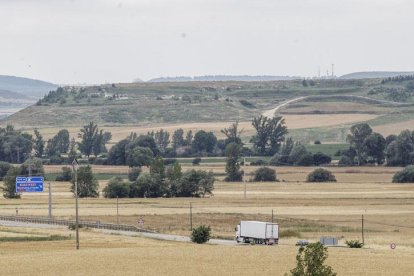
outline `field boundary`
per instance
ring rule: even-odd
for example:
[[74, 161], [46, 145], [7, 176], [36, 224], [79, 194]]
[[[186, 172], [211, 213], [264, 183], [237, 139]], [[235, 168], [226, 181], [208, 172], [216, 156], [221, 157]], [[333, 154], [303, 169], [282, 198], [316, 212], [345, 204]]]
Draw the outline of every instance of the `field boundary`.
[[[7, 221], [21, 222], [43, 224], [56, 225], [60, 225], [67, 226], [76, 224], [75, 220], [51, 219], [43, 217], [38, 217], [16, 216], [0, 216], [0, 220]], [[99, 221], [79, 221], [79, 225], [83, 227], [112, 230], [117, 230], [133, 232], [156, 233], [156, 232], [136, 227], [137, 226], [122, 224], [118, 224], [102, 223]]]

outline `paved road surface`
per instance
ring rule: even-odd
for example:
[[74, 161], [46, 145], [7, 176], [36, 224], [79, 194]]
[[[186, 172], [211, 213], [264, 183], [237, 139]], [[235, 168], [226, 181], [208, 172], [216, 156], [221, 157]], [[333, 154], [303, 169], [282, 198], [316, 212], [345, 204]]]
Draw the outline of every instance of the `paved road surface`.
[[[136, 232], [116, 230], [96, 229], [92, 230], [97, 231], [104, 233], [111, 234], [115, 234], [129, 236], [133, 236], [144, 237], [161, 240], [175, 241], [184, 242], [190, 242], [190, 238], [185, 236], [174, 235], [155, 233], [150, 233]], [[0, 221], [0, 226], [15, 227], [37, 228], [50, 229], [67, 229], [67, 226], [55, 225], [41, 224], [20, 222], [8, 221]], [[212, 239], [208, 242], [211, 244], [223, 245], [232, 246], [239, 245], [235, 241], [231, 240]]]

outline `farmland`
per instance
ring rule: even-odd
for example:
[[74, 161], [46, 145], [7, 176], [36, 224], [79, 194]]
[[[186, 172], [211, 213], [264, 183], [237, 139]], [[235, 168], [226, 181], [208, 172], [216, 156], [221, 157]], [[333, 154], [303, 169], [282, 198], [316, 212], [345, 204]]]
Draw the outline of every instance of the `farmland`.
[[[90, 230], [81, 230], [81, 251], [73, 254], [74, 240], [40, 242], [0, 242], [1, 252], [9, 252], [2, 256], [2, 267], [11, 273], [29, 274], [30, 268], [24, 266], [16, 267], [14, 263], [16, 258], [27, 256], [32, 250], [36, 250], [41, 263], [38, 269], [50, 274], [60, 268], [58, 264], [62, 259], [67, 265], [87, 261], [91, 264], [83, 266], [82, 274], [92, 271], [96, 274], [103, 274], [109, 268], [119, 274], [130, 273], [138, 267], [148, 274], [168, 273], [173, 274], [192, 274], [198, 271], [202, 274], [211, 274], [211, 268], [218, 274], [235, 274], [239, 271], [247, 273], [260, 271], [264, 274], [282, 275], [293, 267], [296, 249], [293, 244], [299, 238], [315, 241], [324, 235], [338, 237], [341, 245], [348, 239], [361, 239], [361, 214], [365, 219], [365, 249], [330, 248], [328, 262], [340, 274], [403, 275], [414, 268], [410, 260], [414, 255], [414, 187], [409, 184], [391, 184], [392, 175], [400, 168], [371, 167], [329, 168], [337, 177], [338, 183], [312, 184], [303, 181], [312, 169], [303, 167], [285, 167], [277, 168], [279, 182], [269, 183], [247, 182], [247, 199], [243, 198], [243, 183], [224, 183], [221, 176], [224, 171], [223, 162], [211, 163], [200, 164], [201, 169], [211, 170], [218, 176], [213, 197], [199, 198], [119, 199], [120, 223], [136, 225], [139, 217], [145, 221], [144, 228], [163, 233], [186, 235], [190, 234], [189, 204], [192, 203], [193, 225], [207, 224], [212, 227], [214, 237], [229, 239], [233, 238], [235, 225], [241, 220], [271, 220], [271, 212], [274, 211], [274, 220], [281, 225], [281, 245], [274, 247], [249, 246], [245, 247], [232, 247], [213, 245], [195, 245], [130, 237], [107, 235]], [[39, 194], [24, 194], [20, 200], [0, 200], [0, 215], [14, 215], [17, 207], [20, 216], [47, 216], [47, 192]], [[116, 223], [116, 199], [80, 199], [80, 219]], [[52, 182], [53, 200], [53, 216], [60, 218], [74, 218], [74, 200], [69, 191], [69, 183]], [[54, 235], [67, 236], [74, 233], [64, 229], [29, 229], [17, 231], [13, 228], [0, 227], [0, 236]], [[93, 170], [97, 175], [104, 174], [121, 175], [127, 173], [128, 167], [94, 166]], [[45, 166], [47, 174], [59, 172], [60, 166]], [[249, 264], [235, 265], [242, 256], [253, 261]], [[274, 267], [265, 265], [272, 260], [278, 260]], [[107, 180], [100, 180], [100, 190], [106, 185]], [[397, 249], [393, 250], [389, 248], [390, 243], [397, 243]], [[256, 167], [247, 166], [248, 176]], [[70, 267], [65, 273], [77, 275]], [[183, 164], [183, 170], [191, 169], [190, 165]], [[54, 261], [50, 263], [46, 261], [52, 254]], [[122, 267], [115, 269], [121, 261]]]

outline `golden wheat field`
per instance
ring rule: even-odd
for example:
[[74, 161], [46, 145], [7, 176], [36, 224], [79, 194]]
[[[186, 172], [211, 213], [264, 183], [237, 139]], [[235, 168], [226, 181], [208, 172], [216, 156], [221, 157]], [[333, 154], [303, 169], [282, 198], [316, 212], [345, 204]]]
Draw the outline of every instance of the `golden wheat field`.
[[[145, 134], [151, 131], [156, 131], [162, 128], [163, 129], [171, 133], [180, 127], [185, 131], [191, 130], [194, 132], [201, 130], [211, 131], [220, 138], [224, 137], [220, 130], [229, 126], [234, 122], [221, 122], [197, 123], [165, 124], [137, 125], [117, 126], [102, 126], [103, 129], [112, 133], [112, 143], [118, 141], [127, 137], [131, 132], [135, 132], [139, 134]], [[379, 115], [371, 114], [309, 114], [303, 115], [289, 114], [283, 116], [289, 129], [296, 129], [317, 127], [340, 126], [375, 119]], [[41, 127], [39, 130], [46, 140], [51, 138], [62, 128], [50, 127]], [[250, 121], [240, 122], [240, 129], [244, 130], [241, 136], [250, 136], [254, 135], [254, 130]], [[80, 128], [78, 127], [68, 127], [71, 136], [76, 138]], [[26, 131], [31, 132], [34, 130], [30, 128], [25, 128]]]
[[[414, 203], [414, 184], [391, 184], [392, 175], [400, 168], [369, 167], [351, 168], [329, 168], [337, 177], [338, 183], [311, 184], [304, 181], [307, 174], [314, 168], [296, 167], [276, 168], [279, 182], [267, 183], [246, 182], [247, 198], [244, 199], [244, 183], [227, 183], [220, 180], [216, 181], [214, 196], [201, 198], [119, 199], [119, 223], [137, 225], [137, 220], [144, 219], [144, 228], [163, 233], [185, 235], [190, 235], [190, 202], [192, 206], [192, 222], [194, 227], [202, 224], [211, 225], [213, 238], [233, 239], [235, 225], [241, 220], [273, 220], [279, 223], [281, 234], [280, 245], [271, 247], [255, 246], [195, 245], [191, 244], [106, 234], [86, 229], [81, 231], [81, 251], [75, 252], [74, 247], [73, 232], [66, 229], [39, 229], [0, 227], [0, 237], [8, 237], [59, 234], [65, 236], [72, 235], [72, 239], [59, 241], [13, 242], [0, 242], [0, 263], [3, 275], [16, 274], [22, 275], [37, 274], [55, 275], [62, 274], [62, 265], [66, 275], [105, 275], [110, 270], [111, 274], [182, 275], [227, 275], [243, 274], [282, 275], [293, 268], [297, 249], [294, 245], [297, 239], [319, 240], [321, 236], [338, 237], [340, 247], [330, 247], [328, 262], [339, 275], [409, 275], [414, 268]], [[19, 216], [47, 216], [47, 191], [36, 194], [23, 194], [20, 200], [0, 199], [0, 215], [14, 215], [17, 207]], [[101, 197], [94, 199], [80, 199], [80, 219], [115, 223], [117, 219], [116, 199], [106, 199]], [[74, 218], [74, 200], [69, 191], [70, 183], [52, 182], [53, 216], [57, 218]], [[344, 246], [346, 240], [361, 239], [361, 222], [364, 214], [364, 236], [366, 245], [364, 249], [349, 249]], [[94, 173], [127, 173], [128, 167], [115, 167], [93, 166]], [[223, 164], [201, 164], [200, 169], [211, 170], [219, 174], [224, 172]], [[59, 166], [45, 166], [47, 172], [58, 172]], [[35, 253], [37, 262], [21, 261], [31, 257]], [[256, 168], [248, 166], [246, 170], [248, 175]], [[103, 179], [100, 183], [101, 190], [107, 184]], [[397, 244], [397, 249], [390, 249], [391, 242]], [[191, 169], [190, 165], [183, 165], [184, 170]]]

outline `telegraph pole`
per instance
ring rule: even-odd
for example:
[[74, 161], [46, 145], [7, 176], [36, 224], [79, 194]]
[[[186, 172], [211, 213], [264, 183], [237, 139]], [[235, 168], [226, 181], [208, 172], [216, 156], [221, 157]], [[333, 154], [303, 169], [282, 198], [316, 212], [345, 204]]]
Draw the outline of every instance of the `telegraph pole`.
[[361, 220], [362, 224], [362, 230], [361, 228], [362, 232], [362, 243], [365, 244], [364, 239], [364, 215], [362, 215], [362, 222]]
[[191, 232], [193, 228], [192, 215], [192, 204], [190, 201], [190, 230]]
[[118, 195], [116, 200], [117, 214], [117, 224], [119, 224], [119, 208], [118, 205], [119, 207], [118, 200], [119, 200]]
[[48, 186], [48, 190], [49, 198], [48, 196], [49, 200], [48, 199], [49, 203], [49, 209], [48, 216], [50, 221], [52, 218], [52, 199], [51, 188], [51, 184], [49, 181]]
[[78, 207], [78, 192], [77, 173], [77, 169], [78, 163], [76, 159], [74, 159], [72, 163], [73, 171], [74, 171], [75, 193], [75, 199], [76, 217], [76, 221], [75, 225], [76, 233], [76, 249], [79, 250], [79, 226]]
[[246, 182], [246, 159], [244, 156], [243, 167], [243, 174], [244, 190], [244, 199], [246, 199], [247, 195], [246, 196], [247, 191]]

